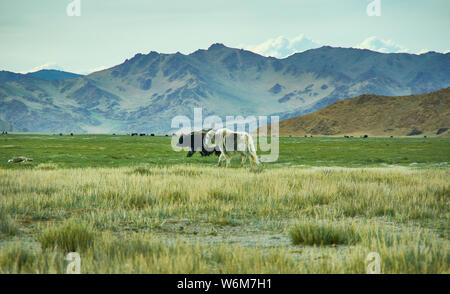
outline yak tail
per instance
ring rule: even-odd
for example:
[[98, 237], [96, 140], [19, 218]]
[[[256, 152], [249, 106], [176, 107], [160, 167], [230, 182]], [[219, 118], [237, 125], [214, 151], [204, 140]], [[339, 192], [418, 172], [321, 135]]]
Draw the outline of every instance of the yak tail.
[[249, 133], [247, 136], [248, 143], [248, 151], [252, 161], [259, 165], [260, 163], [257, 156], [256, 151], [256, 149], [254, 145], [252, 136]]

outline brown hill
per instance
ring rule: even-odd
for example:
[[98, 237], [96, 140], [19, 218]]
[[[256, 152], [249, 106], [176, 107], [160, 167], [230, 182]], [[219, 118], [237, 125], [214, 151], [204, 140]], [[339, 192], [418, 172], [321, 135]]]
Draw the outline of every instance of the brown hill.
[[430, 135], [449, 136], [450, 122], [450, 87], [441, 90], [425, 94], [393, 97], [389, 96], [367, 95], [362, 95], [354, 98], [342, 100], [318, 111], [308, 114], [284, 120], [279, 123], [280, 136], [328, 135], [337, 136], [348, 135], [359, 136], [365, 134], [372, 136], [383, 136]]

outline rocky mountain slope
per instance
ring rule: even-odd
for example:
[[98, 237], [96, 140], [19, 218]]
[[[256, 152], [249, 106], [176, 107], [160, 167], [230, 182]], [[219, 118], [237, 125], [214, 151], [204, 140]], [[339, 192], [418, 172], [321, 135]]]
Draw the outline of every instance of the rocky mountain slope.
[[85, 76], [67, 80], [43, 80], [30, 76], [14, 79], [14, 75], [0, 73], [0, 119], [17, 127], [35, 132], [148, 132], [165, 133], [171, 130], [171, 119], [176, 115], [193, 116], [193, 107], [203, 107], [203, 116], [214, 114], [223, 117], [227, 115], [241, 116], [278, 114], [283, 119], [318, 110], [336, 101], [366, 93], [392, 96], [424, 93], [450, 86], [450, 55], [432, 52], [420, 55], [408, 54], [385, 54], [361, 49], [324, 47], [310, 50], [282, 59], [262, 56], [245, 50], [229, 48], [221, 44], [215, 44], [206, 50], [198, 50], [188, 55], [151, 52], [147, 54], [138, 54], [119, 65]]
[[366, 134], [370, 136], [394, 136], [431, 135], [448, 136], [450, 127], [450, 87], [438, 91], [425, 94], [394, 97], [365, 94], [357, 97], [336, 102], [329, 106], [316, 112], [284, 120], [279, 123], [280, 136], [326, 135], [351, 135], [358, 136]]

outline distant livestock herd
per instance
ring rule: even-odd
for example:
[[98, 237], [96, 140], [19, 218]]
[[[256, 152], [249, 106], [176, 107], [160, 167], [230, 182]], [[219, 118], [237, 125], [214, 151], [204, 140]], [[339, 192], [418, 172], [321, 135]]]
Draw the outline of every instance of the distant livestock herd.
[[[186, 148], [188, 150], [187, 157], [192, 157], [197, 151], [203, 156], [210, 156], [212, 153], [219, 157], [218, 162], [218, 166], [221, 166], [223, 161], [226, 161], [226, 167], [228, 167], [232, 158], [241, 155], [241, 167], [243, 166], [247, 158], [249, 158], [251, 166], [261, 164], [256, 153], [256, 149], [251, 135], [246, 132], [237, 132], [224, 128], [216, 130], [210, 129], [204, 129], [179, 135], [177, 146]], [[32, 161], [33, 159], [21, 156], [17, 157], [14, 157], [7, 162], [14, 163]], [[145, 136], [148, 134], [142, 133], [131, 133], [130, 136]], [[368, 138], [367, 134], [359, 136], [361, 138]], [[353, 138], [353, 136], [344, 135], [345, 138]], [[2, 135], [9, 134], [5, 131], [2, 131]], [[150, 136], [155, 136], [155, 134], [151, 132]], [[443, 133], [448, 129], [442, 129]], [[59, 133], [59, 137], [64, 134]], [[72, 132], [69, 136], [73, 136]], [[170, 136], [166, 134], [165, 137]], [[174, 133], [172, 136], [176, 136]]]

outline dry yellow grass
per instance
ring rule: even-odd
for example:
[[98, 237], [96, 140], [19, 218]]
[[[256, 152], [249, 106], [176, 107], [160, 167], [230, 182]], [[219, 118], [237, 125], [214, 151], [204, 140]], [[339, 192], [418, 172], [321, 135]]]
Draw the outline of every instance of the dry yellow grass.
[[[2, 216], [0, 223], [0, 272], [64, 272], [64, 248], [81, 248], [82, 271], [92, 273], [214, 273], [365, 273], [365, 256], [372, 251], [378, 251], [382, 258], [382, 273], [449, 273], [449, 169], [375, 168], [285, 168], [256, 171], [249, 169], [226, 169], [193, 166], [143, 167], [112, 168], [48, 169], [0, 170], [0, 209]], [[304, 234], [313, 230], [316, 234]]]

